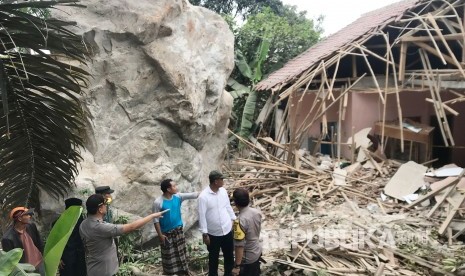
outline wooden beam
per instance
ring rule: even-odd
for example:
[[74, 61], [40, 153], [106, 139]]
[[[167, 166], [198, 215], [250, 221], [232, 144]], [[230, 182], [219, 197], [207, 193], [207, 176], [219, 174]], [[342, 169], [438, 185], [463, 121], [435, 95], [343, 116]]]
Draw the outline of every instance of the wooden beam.
[[407, 42], [401, 42], [400, 58], [399, 65], [400, 65], [399, 70], [399, 75], [398, 80], [401, 82], [405, 81], [404, 80], [406, 64], [406, 58], [407, 54], [408, 44]]
[[359, 49], [363, 55], [364, 59], [369, 70], [372, 76], [373, 81], [375, 85], [378, 90], [379, 96], [381, 100], [382, 104], [385, 104], [385, 99], [380, 88], [379, 84], [377, 80], [374, 72], [372, 68], [372, 67], [369, 62], [366, 53], [365, 55], [365, 51], [363, 48], [359, 48]]
[[[393, 64], [394, 64], [393, 62], [385, 58], [363, 46], [356, 43], [352, 44], [357, 48], [363, 50], [364, 53], [367, 53], [373, 56], [386, 63]], [[363, 54], [362, 55], [363, 57]]]
[[427, 73], [426, 76], [431, 96], [434, 102], [434, 108], [438, 123], [445, 146], [449, 146], [448, 138], [447, 133], [443, 124], [443, 120], [445, 116], [443, 112], [443, 108], [439, 101], [437, 97], [436, 89], [440, 88], [437, 86], [438, 78], [434, 84], [434, 79], [432, 69], [427, 54], [421, 49], [419, 52], [425, 72]]
[[[397, 107], [398, 114], [399, 126], [401, 126], [403, 121], [402, 110], [400, 102], [399, 92], [399, 88], [397, 76], [396, 66], [392, 66], [392, 71], [393, 73], [395, 90]], [[384, 39], [387, 46], [387, 50], [389, 51], [388, 59], [390, 59], [394, 60], [394, 54], [393, 56], [391, 45], [388, 34], [384, 33], [382, 33]], [[401, 152], [404, 152], [404, 132], [402, 127], [400, 130], [401, 150]], [[383, 123], [385, 123], [384, 120]]]
[[454, 64], [455, 62], [451, 57], [443, 53], [438, 52], [437, 49], [434, 48], [423, 42], [412, 42], [416, 45], [430, 53], [442, 59], [451, 64]]
[[[443, 102], [441, 103], [443, 107], [443, 108], [455, 116], [458, 116], [459, 114], [459, 113], [450, 107], [448, 106]], [[426, 98], [426, 101], [434, 104], [435, 103], [434, 100], [430, 99], [431, 98]]]
[[441, 226], [438, 231], [438, 232], [440, 235], [444, 235], [445, 232], [449, 226], [452, 220], [456, 214], [458, 210], [463, 203], [465, 203], [465, 195], [461, 193], [461, 197], [459, 201], [459, 204], [452, 209], [449, 213], [446, 219]]
[[[462, 41], [463, 39], [462, 48], [462, 62], [465, 62], [465, 34], [462, 33]], [[465, 29], [465, 5], [463, 8], [463, 16], [462, 29]]]
[[450, 187], [456, 185], [454, 184], [458, 183], [461, 177], [459, 177], [454, 180], [446, 184], [438, 189], [434, 191], [432, 191], [416, 200], [416, 201], [407, 206], [407, 209], [412, 208], [418, 205], [424, 201], [433, 197], [440, 193], [444, 190]]
[[[436, 9], [432, 12], [434, 16], [439, 15], [447, 14], [453, 8], [455, 3], [451, 5], [451, 4], [447, 2], [442, 4], [439, 8], [440, 9]], [[408, 30], [408, 25], [409, 27], [410, 21], [406, 26], [400, 27], [398, 28], [402, 28], [401, 31], [401, 35], [407, 29], [408, 31], [403, 34], [403, 36], [407, 37], [408, 36], [412, 36], [416, 33], [424, 30], [419, 28], [414, 28], [409, 30]], [[425, 5], [422, 9], [417, 12], [422, 13], [428, 8], [429, 8], [432, 3], [432, 1], [429, 2], [429, 3]], [[395, 43], [396, 43], [403, 37], [398, 37]]]
[[357, 78], [357, 69], [356, 58], [358, 58], [354, 55], [352, 55], [352, 78]]
[[[453, 64], [455, 64], [461, 73], [464, 78], [465, 78], [465, 72], [462, 67], [462, 66], [455, 56], [455, 55], [450, 47], [441, 31], [441, 30], [436, 21], [434, 17], [430, 14], [427, 14], [429, 15], [427, 16], [429, 20], [434, 27], [438, 35], [449, 53], [449, 55], [453, 58], [454, 62]], [[463, 34], [461, 34], [460, 33], [461, 37], [460, 39], [463, 39]]]
[[[437, 40], [441, 40], [442, 38], [439, 36], [405, 36], [400, 39], [401, 42], [426, 42], [431, 41], [431, 39]], [[444, 39], [447, 40], [463, 40], [463, 36], [465, 36], [461, 33], [457, 33], [455, 34], [451, 34], [443, 35]]]

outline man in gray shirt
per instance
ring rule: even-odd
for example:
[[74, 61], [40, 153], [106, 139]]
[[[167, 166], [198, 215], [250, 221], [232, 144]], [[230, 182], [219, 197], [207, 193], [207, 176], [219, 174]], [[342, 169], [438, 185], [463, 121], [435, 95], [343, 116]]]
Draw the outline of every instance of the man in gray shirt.
[[261, 228], [261, 213], [256, 209], [248, 206], [250, 201], [248, 191], [242, 188], [238, 188], [233, 193], [233, 199], [236, 206], [239, 210], [238, 218], [234, 222], [233, 228], [234, 234], [235, 258], [235, 263], [232, 272], [232, 276], [256, 276], [260, 275], [260, 263], [259, 261], [262, 251], [259, 239]]
[[133, 231], [140, 228], [154, 219], [162, 216], [162, 212], [154, 213], [128, 224], [118, 225], [104, 222], [103, 219], [107, 211], [107, 206], [105, 203], [105, 198], [99, 194], [94, 194], [89, 197], [86, 202], [88, 217], [82, 223], [80, 227], [80, 234], [84, 244], [86, 254], [87, 276], [110, 276], [118, 273], [118, 267], [117, 250], [113, 238]]

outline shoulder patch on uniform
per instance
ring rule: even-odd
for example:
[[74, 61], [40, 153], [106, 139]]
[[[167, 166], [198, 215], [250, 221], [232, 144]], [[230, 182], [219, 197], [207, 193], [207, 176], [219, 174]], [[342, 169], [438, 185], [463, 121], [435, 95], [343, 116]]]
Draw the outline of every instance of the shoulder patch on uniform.
[[243, 229], [240, 224], [239, 219], [235, 219], [233, 225], [233, 231], [234, 239], [238, 241], [241, 241], [245, 239], [245, 233]]

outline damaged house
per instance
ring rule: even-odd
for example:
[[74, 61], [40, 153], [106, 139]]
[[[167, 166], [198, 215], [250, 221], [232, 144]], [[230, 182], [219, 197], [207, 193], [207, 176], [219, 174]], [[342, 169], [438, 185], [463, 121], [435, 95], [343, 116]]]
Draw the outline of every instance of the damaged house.
[[[465, 0], [449, 0], [435, 1], [405, 0], [365, 14], [351, 24], [312, 47], [257, 84], [254, 90], [272, 95], [264, 105], [255, 123], [260, 127], [257, 137], [236, 137], [249, 148], [223, 167], [235, 181], [233, 186], [249, 189], [252, 206], [257, 207], [272, 220], [264, 222], [263, 229], [290, 228], [291, 236], [293, 230], [312, 230], [290, 239], [290, 245], [266, 261], [283, 266], [288, 275], [303, 275], [302, 271], [318, 272], [324, 271], [331, 275], [465, 275], [465, 192], [465, 97]], [[392, 242], [385, 241], [387, 236], [393, 236]], [[349, 237], [343, 233], [357, 233]]]
[[[329, 154], [334, 158], [345, 158], [353, 161], [357, 156], [352, 145], [357, 139], [356, 134], [368, 128], [365, 134], [374, 135], [372, 139], [389, 158], [433, 163], [436, 167], [450, 162], [465, 167], [465, 0], [422, 1], [418, 0], [405, 0], [365, 14], [357, 20], [309, 49], [257, 84], [256, 90], [273, 92], [275, 106], [278, 112], [274, 112], [275, 141], [293, 147], [292, 153], [301, 148], [306, 148], [313, 152], [321, 151]], [[294, 160], [294, 156], [288, 156], [289, 160]]]

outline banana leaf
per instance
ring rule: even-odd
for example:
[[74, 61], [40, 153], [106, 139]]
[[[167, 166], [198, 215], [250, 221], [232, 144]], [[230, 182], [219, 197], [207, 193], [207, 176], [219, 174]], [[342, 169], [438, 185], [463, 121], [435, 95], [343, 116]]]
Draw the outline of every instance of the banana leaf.
[[254, 116], [256, 107], [257, 97], [257, 92], [253, 90], [249, 93], [249, 94], [246, 101], [242, 115], [241, 125], [239, 135], [244, 138], [248, 139], [248, 138], [251, 134], [251, 130], [254, 123]]
[[45, 265], [46, 275], [56, 275], [58, 268], [64, 249], [73, 230], [82, 212], [82, 207], [76, 206], [71, 206], [63, 212], [53, 227], [47, 239], [44, 251], [44, 261]]
[[254, 61], [255, 66], [253, 67], [254, 69], [253, 80], [254, 84], [260, 81], [263, 77], [262, 68], [263, 63], [266, 59], [269, 51], [270, 45], [270, 41], [266, 37], [262, 39], [262, 40], [257, 51], [257, 58], [255, 62]]
[[35, 271], [35, 267], [33, 265], [26, 263], [18, 263], [14, 271], [9, 274], [9, 276], [42, 276], [38, 273], [34, 273], [33, 271]]
[[12, 276], [41, 276], [36, 273], [27, 273], [35, 270], [35, 267], [30, 264], [19, 263], [23, 253], [23, 249], [17, 248], [6, 252], [0, 250], [0, 275], [3, 276], [9, 275]]
[[252, 70], [249, 65], [245, 57], [241, 51], [240, 50], [236, 50], [235, 53], [235, 61], [236, 65], [243, 76], [244, 76], [251, 80], [253, 75]]
[[18, 248], [5, 252], [0, 250], [0, 275], [8, 275], [15, 269], [21, 258], [23, 253], [23, 249]]
[[229, 92], [232, 96], [234, 100], [235, 99], [243, 96], [244, 95], [249, 93], [251, 89], [248, 87], [242, 84], [241, 84], [234, 79], [230, 77], [227, 82], [227, 84], [232, 90], [227, 92]]

